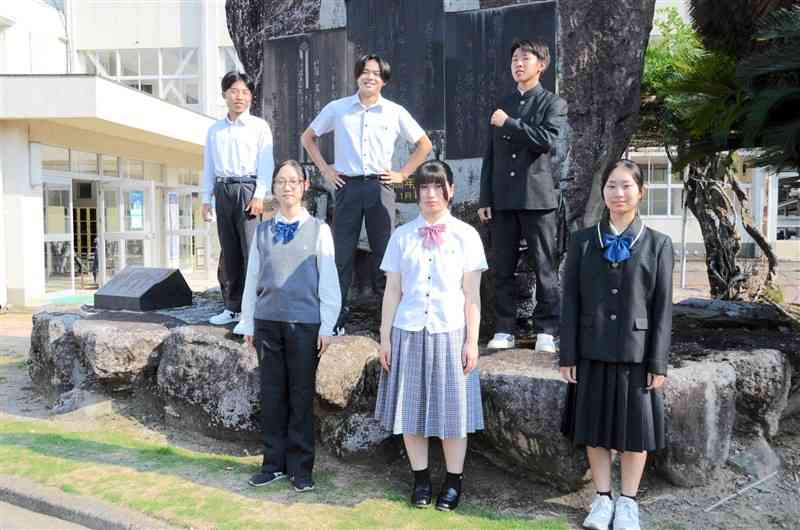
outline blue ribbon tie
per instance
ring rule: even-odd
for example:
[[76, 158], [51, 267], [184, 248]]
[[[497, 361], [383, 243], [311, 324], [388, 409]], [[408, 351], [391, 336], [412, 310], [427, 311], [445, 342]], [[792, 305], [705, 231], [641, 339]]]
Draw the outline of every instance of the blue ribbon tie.
[[273, 236], [273, 244], [280, 242], [285, 244], [293, 240], [295, 233], [299, 226], [299, 221], [296, 221], [291, 224], [279, 221], [272, 225]]

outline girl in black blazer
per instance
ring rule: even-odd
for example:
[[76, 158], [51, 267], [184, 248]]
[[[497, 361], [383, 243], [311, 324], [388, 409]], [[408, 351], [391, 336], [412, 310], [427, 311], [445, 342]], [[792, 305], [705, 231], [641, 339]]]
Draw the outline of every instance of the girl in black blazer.
[[[600, 223], [572, 234], [566, 259], [561, 322], [560, 373], [569, 384], [563, 431], [577, 446], [585, 446], [597, 492], [584, 528], [607, 530], [613, 522], [613, 530], [639, 530], [637, 492], [648, 453], [664, 447], [664, 407], [660, 387], [665, 383], [672, 318], [672, 286], [673, 248], [669, 237], [645, 226], [638, 215], [638, 205], [645, 192], [640, 169], [634, 162], [620, 159], [602, 179], [602, 193], [608, 212]], [[621, 493], [615, 504], [611, 496], [611, 450], [620, 452], [622, 476]]]

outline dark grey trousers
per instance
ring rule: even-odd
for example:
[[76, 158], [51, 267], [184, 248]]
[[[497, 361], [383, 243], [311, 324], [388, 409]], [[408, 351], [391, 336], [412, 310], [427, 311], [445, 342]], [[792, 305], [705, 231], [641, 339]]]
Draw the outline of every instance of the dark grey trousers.
[[256, 180], [251, 178], [252, 182], [216, 182], [214, 189], [215, 205], [218, 233], [221, 248], [222, 282], [221, 288], [226, 308], [236, 313], [240, 312], [250, 246], [260, 218], [244, 212], [254, 195]]
[[383, 258], [395, 222], [395, 191], [391, 186], [385, 185], [378, 180], [346, 179], [346, 185], [336, 190], [336, 204], [333, 223], [333, 234], [335, 249], [335, 256], [342, 296], [342, 310], [337, 326], [344, 326], [345, 306], [353, 272], [354, 256], [361, 230], [362, 218], [366, 227], [369, 244], [374, 256], [375, 263], [379, 266]]
[[492, 245], [495, 257], [494, 261], [496, 292], [495, 308], [496, 312], [496, 333], [515, 334], [518, 299], [518, 291], [515, 280], [515, 276], [519, 255], [519, 238], [524, 237], [528, 244], [528, 263], [535, 272], [536, 284], [536, 304], [533, 316], [535, 329], [539, 332], [557, 336], [560, 311], [560, 297], [557, 272], [555, 267], [557, 247], [557, 219], [556, 210], [492, 210], [493, 218], [491, 225]]

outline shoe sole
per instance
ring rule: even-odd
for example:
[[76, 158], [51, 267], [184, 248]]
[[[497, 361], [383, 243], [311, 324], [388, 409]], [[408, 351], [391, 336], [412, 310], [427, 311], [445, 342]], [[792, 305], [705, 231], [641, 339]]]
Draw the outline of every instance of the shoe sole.
[[437, 505], [436, 508], [436, 510], [446, 512], [452, 512], [456, 509], [455, 508], [443, 507]]
[[311, 487], [301, 488], [294, 487], [295, 492], [302, 493], [313, 491], [316, 488], [313, 486], [309, 486]]
[[498, 350], [511, 349], [516, 348], [514, 344], [510, 345], [499, 346], [493, 345], [487, 345], [487, 349], [494, 350]]
[[267, 482], [261, 483], [255, 483], [249, 480], [248, 479], [248, 484], [253, 487], [261, 487], [270, 485], [282, 480], [286, 479], [289, 477], [287, 475], [283, 475], [283, 476], [275, 478]]
[[610, 530], [612, 527], [612, 523], [610, 523], [604, 527], [592, 524], [591, 526], [582, 525], [582, 528], [589, 530]]
[[422, 504], [412, 504], [413, 507], [419, 509], [429, 509], [433, 504], [429, 502], [430, 503]]

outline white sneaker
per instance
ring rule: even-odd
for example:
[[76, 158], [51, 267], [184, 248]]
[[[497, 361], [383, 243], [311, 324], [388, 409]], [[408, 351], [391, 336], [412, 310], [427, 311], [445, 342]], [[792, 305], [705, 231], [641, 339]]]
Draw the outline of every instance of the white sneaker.
[[614, 513], [613, 530], [640, 530], [638, 505], [635, 500], [623, 496], [619, 496], [616, 502]]
[[515, 339], [513, 335], [504, 333], [496, 333], [492, 339], [487, 343], [487, 348], [492, 349], [509, 349], [515, 347]]
[[240, 313], [236, 313], [226, 309], [223, 312], [208, 319], [210, 324], [217, 325], [226, 325], [240, 320]]
[[583, 527], [587, 529], [598, 530], [608, 530], [614, 516], [615, 507], [613, 501], [609, 496], [603, 495], [596, 495], [591, 505], [590, 512], [583, 522]]
[[535, 352], [540, 353], [555, 353], [556, 349], [553, 336], [548, 334], [540, 333], [537, 337], [535, 348]]
[[336, 336], [344, 336], [346, 335], [346, 331], [344, 327], [340, 326], [341, 327], [335, 327], [333, 332], [335, 337]]

